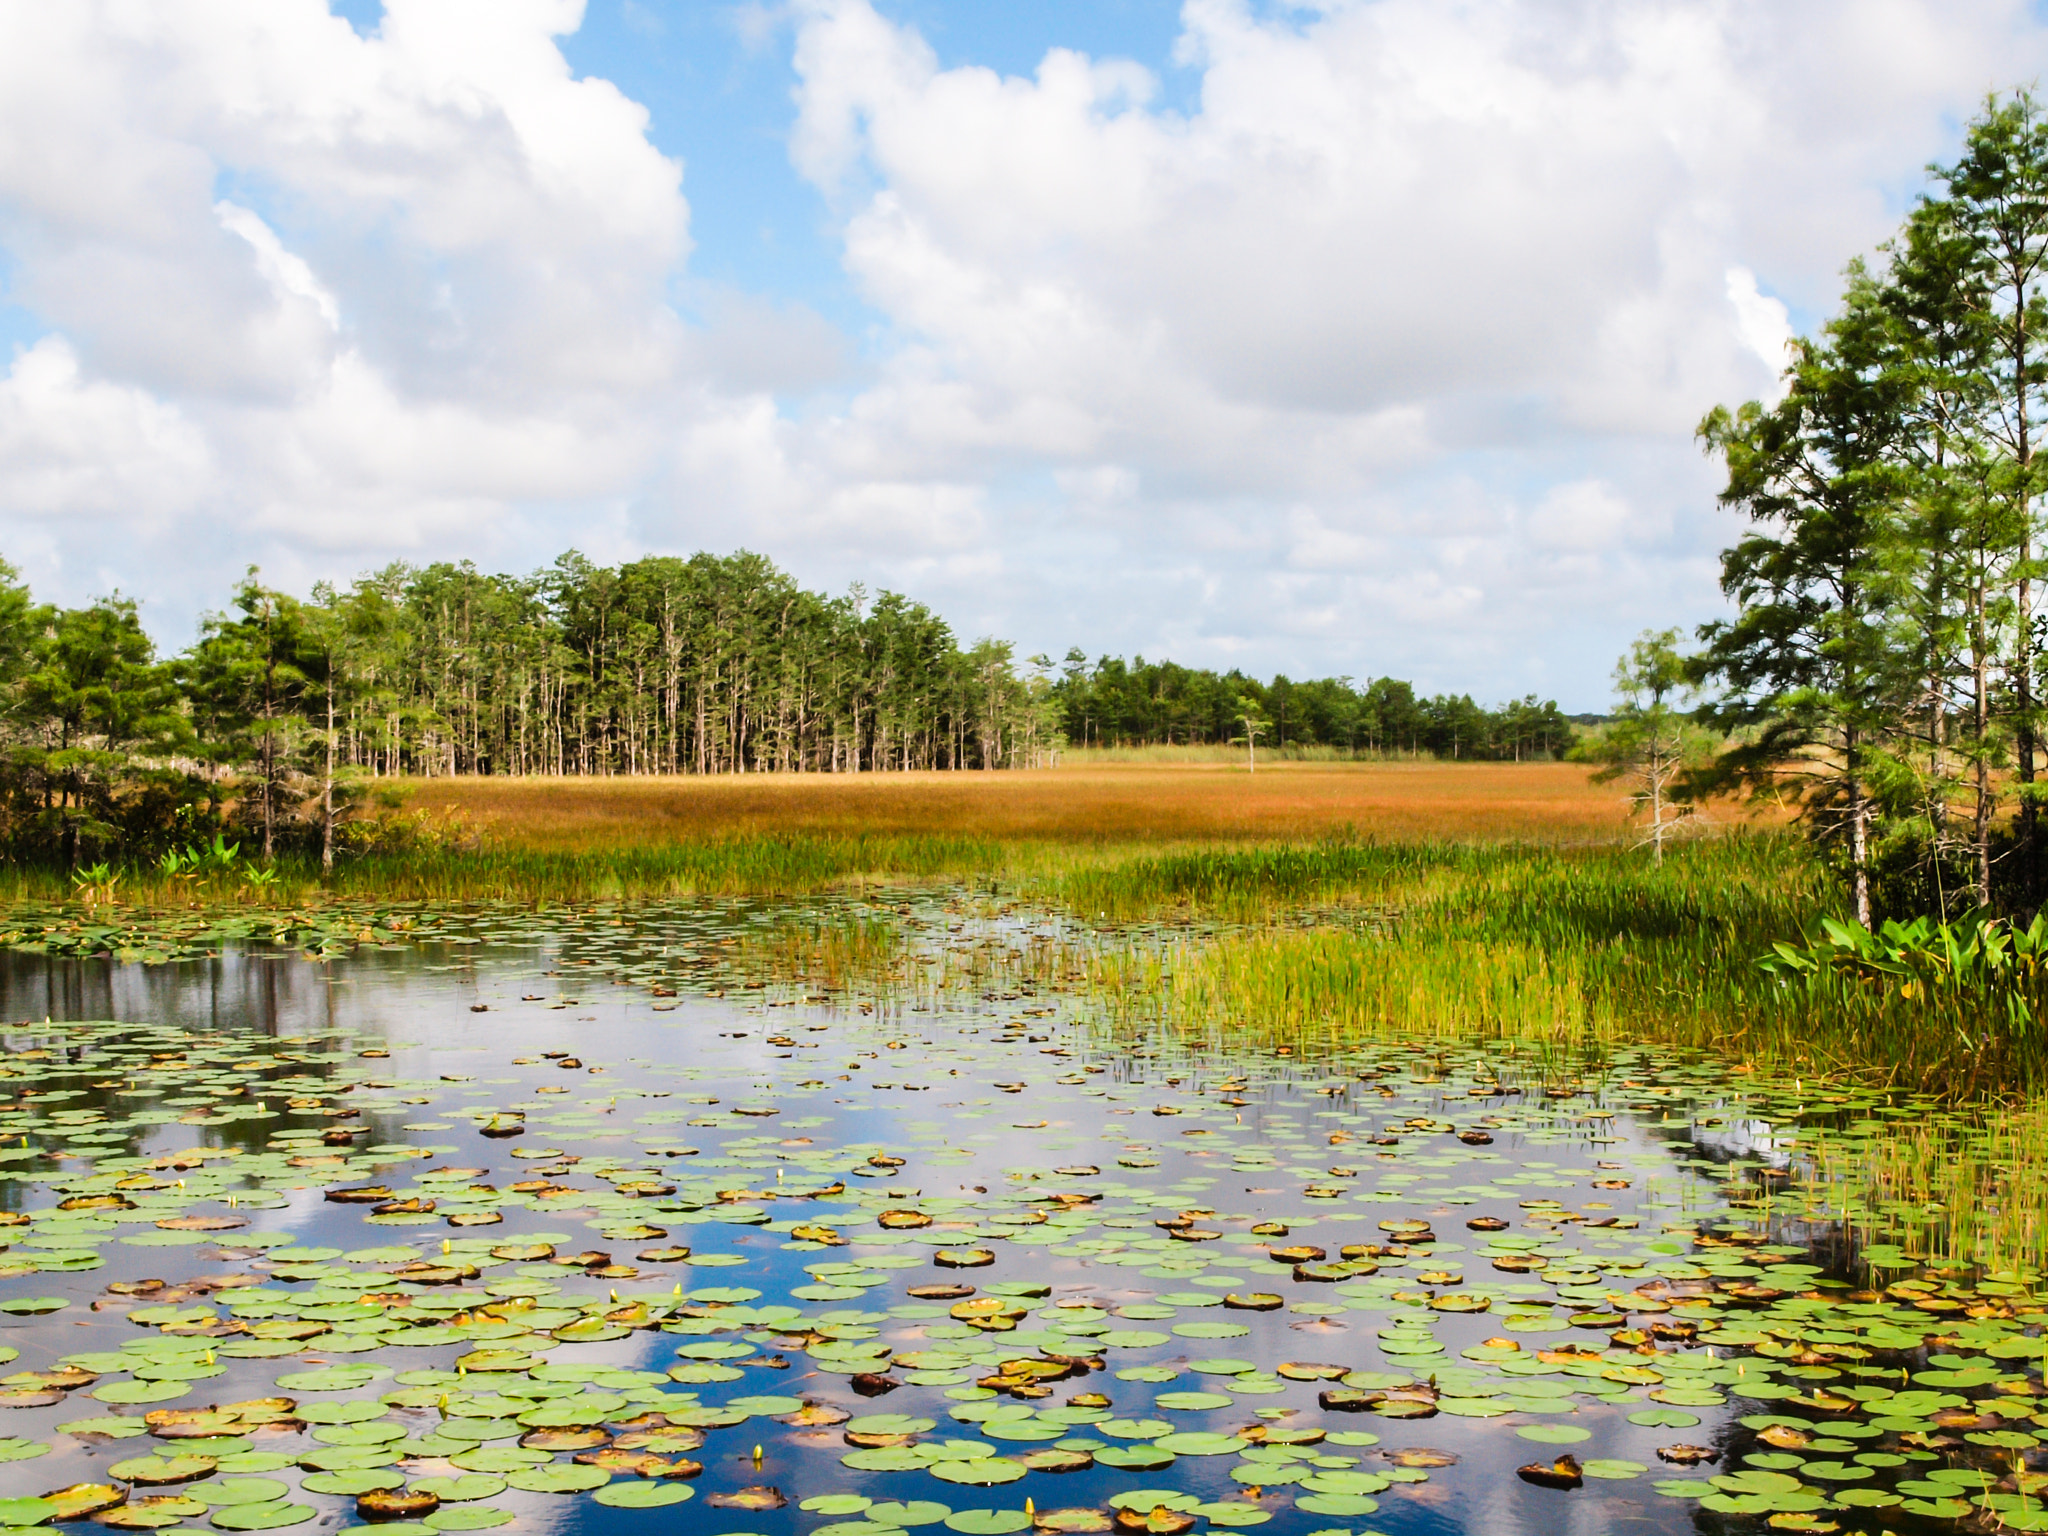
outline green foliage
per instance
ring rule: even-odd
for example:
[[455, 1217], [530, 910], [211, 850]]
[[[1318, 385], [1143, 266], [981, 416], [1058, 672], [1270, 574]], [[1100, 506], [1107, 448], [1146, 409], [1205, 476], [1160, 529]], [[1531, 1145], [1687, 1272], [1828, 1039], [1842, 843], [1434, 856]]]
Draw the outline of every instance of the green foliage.
[[11, 567], [0, 564], [0, 697], [0, 838], [17, 849], [55, 851], [74, 868], [89, 851], [121, 849], [161, 827], [192, 818], [206, 800], [206, 788], [176, 756], [190, 747], [193, 738], [174, 679], [156, 659], [133, 602], [118, 596], [64, 611], [31, 605]]
[[1872, 983], [1909, 999], [1944, 992], [1975, 991], [1998, 994], [2014, 1027], [2031, 1030], [2038, 1004], [2048, 995], [2048, 913], [2038, 914], [2024, 927], [1978, 909], [1946, 922], [1922, 914], [1906, 921], [1887, 919], [1874, 932], [1860, 924], [1822, 917], [1816, 932], [1797, 944], [1779, 941], [1756, 963], [1765, 974], [1799, 980], [1830, 974]]
[[1683, 778], [1709, 758], [1713, 739], [1688, 722], [1674, 700], [1690, 692], [1692, 665], [1681, 653], [1679, 631], [1643, 632], [1616, 668], [1615, 680], [1620, 703], [1614, 717], [1575, 745], [1572, 757], [1601, 765], [1593, 777], [1599, 782], [1625, 781], [1630, 785], [1632, 804], [1648, 817], [1644, 839], [1660, 863], [1673, 828], [1693, 813], [1689, 786]]
[[986, 638], [964, 648], [935, 614], [895, 594], [831, 599], [806, 591], [760, 556], [652, 558], [604, 569], [572, 553], [531, 577], [486, 576], [467, 564], [391, 568], [305, 602], [264, 585], [253, 568], [185, 655], [159, 663], [131, 602], [117, 597], [65, 612], [36, 605], [12, 569], [0, 561], [0, 835], [13, 853], [76, 865], [92, 854], [152, 858], [162, 878], [193, 881], [220, 874], [184, 857], [192, 840], [228, 830], [268, 860], [290, 849], [382, 853], [450, 842], [437, 827], [400, 824], [372, 793], [376, 780], [431, 774], [612, 774], [1021, 768], [1046, 763], [1060, 742], [1048, 681], [1017, 669], [1009, 643]]
[[1162, 662], [1105, 657], [1091, 664], [1080, 650], [1068, 651], [1060, 676], [1049, 686], [1066, 740], [1080, 746], [1244, 743], [1248, 718], [1260, 752], [1319, 746], [1363, 753], [1413, 753], [1465, 759], [1516, 760], [1557, 757], [1570, 746], [1575, 732], [1554, 702], [1528, 697], [1488, 711], [1466, 696], [1447, 695], [1418, 700], [1410, 683], [1382, 677], [1358, 688], [1347, 677], [1296, 682], [1281, 674], [1265, 684], [1234, 670], [1224, 674]]
[[[2048, 268], [2048, 116], [2027, 92], [1991, 99], [1968, 128], [1958, 162], [1942, 169], [1875, 266], [1850, 265], [1841, 311], [1816, 338], [1797, 343], [1781, 399], [1710, 412], [1699, 434], [1728, 470], [1721, 502], [1749, 519], [1744, 535], [1722, 555], [1722, 589], [1739, 606], [1735, 618], [1703, 627], [1699, 674], [1725, 686], [1711, 714], [1741, 738], [1718, 764], [1717, 783], [1795, 805], [1812, 833], [1846, 865], [1856, 918], [1869, 926], [1880, 865], [1894, 891], [1918, 886], [1934, 911], [1961, 897], [1977, 907], [2005, 901], [2031, 912], [2048, 892], [2038, 825], [2040, 746], [2038, 584], [2043, 575], [2038, 436], [2048, 357], [2048, 314], [2038, 291]], [[1993, 870], [2010, 817], [2012, 878]], [[1902, 856], [1923, 862], [1918, 879], [1899, 879]]]

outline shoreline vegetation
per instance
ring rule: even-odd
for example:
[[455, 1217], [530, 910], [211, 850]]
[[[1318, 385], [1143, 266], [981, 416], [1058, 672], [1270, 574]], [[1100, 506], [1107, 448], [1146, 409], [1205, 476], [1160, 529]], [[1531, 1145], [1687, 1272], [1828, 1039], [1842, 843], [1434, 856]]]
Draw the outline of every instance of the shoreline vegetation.
[[[953, 889], [983, 912], [1022, 908], [1064, 915], [1059, 951], [1027, 961], [1083, 985], [1112, 1021], [1315, 1049], [1371, 1037], [1526, 1040], [1569, 1054], [1653, 1042], [1776, 1073], [1880, 1083], [1957, 1099], [2048, 1086], [2048, 1039], [2013, 1027], [1995, 998], [1967, 988], [1922, 997], [1892, 982], [1842, 972], [1791, 983], [1758, 967], [1758, 958], [1840, 908], [1841, 882], [1802, 840], [1767, 818], [1708, 825], [1652, 862], [1626, 822], [1627, 797], [1570, 764], [1277, 763], [1259, 774], [1195, 763], [1102, 763], [1031, 775], [750, 776], [683, 780], [434, 780], [411, 785], [415, 847], [346, 859], [325, 877], [310, 858], [278, 858], [255, 884], [229, 875], [115, 876], [98, 892], [51, 871], [11, 868], [2, 887], [23, 926], [12, 942], [37, 948], [28, 910], [69, 911], [43, 947], [72, 954], [97, 931], [110, 951], [166, 910], [214, 909], [321, 929], [321, 911], [375, 928], [379, 909], [505, 902], [582, 909], [697, 897], [818, 899], [815, 916], [784, 916], [751, 955], [759, 976], [778, 986], [870, 986], [902, 962], [891, 903], [936, 888]], [[867, 897], [871, 915], [850, 921], [825, 897]]]
[[1572, 748], [1577, 726], [1531, 695], [1489, 712], [1464, 694], [1422, 698], [1398, 679], [1270, 679], [1114, 657], [1019, 658], [1008, 640], [960, 641], [939, 615], [895, 593], [811, 593], [759, 555], [655, 557], [600, 568], [573, 551], [530, 577], [486, 575], [467, 563], [388, 567], [342, 590], [323, 583], [304, 598], [265, 585], [253, 567], [185, 652], [160, 657], [134, 602], [117, 594], [72, 610], [41, 603], [0, 559], [0, 852], [67, 866], [161, 854], [219, 834], [255, 845], [264, 857], [313, 848], [328, 868], [396, 784], [412, 779], [820, 776], [1035, 770], [1059, 764], [1070, 743], [1086, 749], [1230, 752], [1232, 743], [1287, 755], [1387, 754], [1509, 761], [1556, 759]]

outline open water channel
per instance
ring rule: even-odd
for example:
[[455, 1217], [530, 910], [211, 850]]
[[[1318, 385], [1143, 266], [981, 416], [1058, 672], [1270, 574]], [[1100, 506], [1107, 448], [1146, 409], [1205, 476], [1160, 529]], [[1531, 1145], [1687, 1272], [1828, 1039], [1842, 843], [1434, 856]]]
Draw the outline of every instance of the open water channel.
[[459, 933], [323, 958], [244, 948], [169, 963], [0, 957], [0, 1525], [222, 1530], [350, 1528], [876, 1536], [1099, 1530], [1444, 1533], [1956, 1528], [1957, 1515], [2032, 1530], [2042, 1350], [2024, 1276], [1928, 1275], [1892, 1248], [1845, 1260], [1813, 1212], [1757, 1199], [1798, 1156], [1711, 1067], [1625, 1054], [1577, 1074], [1524, 1053], [1372, 1043], [1339, 1054], [1249, 1053], [1105, 1027], [1076, 996], [1043, 984], [889, 997], [717, 984], [706, 960], [775, 913], [714, 903], [567, 921], [489, 913]]

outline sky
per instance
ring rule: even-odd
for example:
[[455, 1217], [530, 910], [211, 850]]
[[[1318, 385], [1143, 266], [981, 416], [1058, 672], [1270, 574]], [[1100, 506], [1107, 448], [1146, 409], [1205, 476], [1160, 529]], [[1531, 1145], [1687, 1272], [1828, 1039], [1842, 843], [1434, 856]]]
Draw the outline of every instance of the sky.
[[2041, 7], [2007, 0], [631, 0], [0, 0], [0, 552], [49, 600], [134, 595], [161, 644], [181, 647], [249, 565], [291, 591], [405, 560], [529, 571], [573, 546], [596, 560], [753, 548], [816, 588], [904, 591], [973, 637], [1293, 676], [1399, 677], [1495, 702], [1533, 692], [1575, 710], [1603, 707], [1614, 660], [1641, 629], [1696, 625], [1721, 613], [1717, 555], [1739, 532], [1693, 430], [1706, 410], [1773, 392], [1788, 337], [1826, 320], [1846, 262], [1883, 242], [1988, 93], [2038, 81], [2048, 50]]

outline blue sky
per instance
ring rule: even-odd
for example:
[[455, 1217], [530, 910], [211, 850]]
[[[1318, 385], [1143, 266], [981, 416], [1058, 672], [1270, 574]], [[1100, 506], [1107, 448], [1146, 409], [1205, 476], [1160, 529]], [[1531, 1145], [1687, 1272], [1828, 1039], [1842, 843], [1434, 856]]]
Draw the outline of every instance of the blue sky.
[[1843, 262], [1879, 243], [1985, 90], [2039, 76], [2048, 42], [2033, 0], [1780, 7], [1757, 0], [1300, 0], [762, 0], [228, 0], [135, 9], [86, 0], [0, 20], [0, 349], [0, 550], [52, 598], [127, 590], [174, 645], [249, 563], [298, 588], [402, 559], [531, 569], [572, 543], [598, 558], [755, 547], [815, 586], [903, 589], [973, 635], [1299, 675], [1408, 676], [1424, 687], [1601, 707], [1612, 662], [1636, 632], [1717, 614], [1716, 552], [1735, 535], [1691, 430], [1707, 407], [1771, 391], [1786, 335], [1826, 315]]

